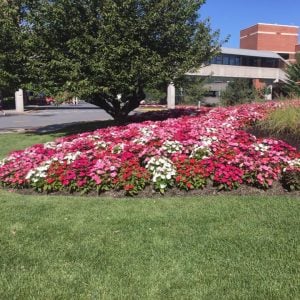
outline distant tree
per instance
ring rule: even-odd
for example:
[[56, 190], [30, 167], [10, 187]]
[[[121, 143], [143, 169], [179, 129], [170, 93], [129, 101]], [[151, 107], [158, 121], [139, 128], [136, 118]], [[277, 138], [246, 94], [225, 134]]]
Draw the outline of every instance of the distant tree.
[[181, 86], [183, 88], [184, 98], [184, 102], [187, 103], [192, 104], [196, 104], [201, 100], [204, 98], [205, 94], [207, 94], [208, 90], [205, 86], [205, 83], [207, 83], [207, 77], [191, 76], [186, 76], [184, 80], [182, 81]]
[[150, 87], [176, 80], [189, 70], [195, 67], [199, 67], [204, 61], [208, 61], [219, 49], [218, 32], [212, 32], [208, 21], [200, 21], [198, 13], [205, 0], [65, 0], [23, 0], [25, 17], [23, 29], [27, 35], [27, 50], [26, 55], [29, 59], [26, 71], [29, 81], [28, 88], [53, 96], [67, 92], [83, 98], [99, 106], [105, 110], [115, 119], [122, 119], [127, 116], [129, 112], [138, 107], [140, 102], [145, 97], [144, 90], [146, 86]]
[[253, 80], [249, 79], [238, 78], [228, 83], [228, 85], [225, 90], [221, 92], [221, 100], [222, 104], [227, 106], [232, 105], [243, 103], [245, 103], [253, 101], [256, 96], [256, 90], [253, 86], [252, 81]]
[[21, 70], [22, 66], [21, 62], [22, 60], [22, 56], [20, 52], [20, 45], [19, 41], [20, 35], [20, 7], [17, 3], [17, 1], [0, 0], [0, 99], [7, 94], [13, 92], [18, 86], [20, 82]]
[[294, 97], [299, 97], [300, 95], [300, 55], [299, 53], [296, 57], [296, 62], [294, 63], [289, 64], [286, 70], [287, 77], [287, 81], [284, 85], [284, 90], [289, 96]]

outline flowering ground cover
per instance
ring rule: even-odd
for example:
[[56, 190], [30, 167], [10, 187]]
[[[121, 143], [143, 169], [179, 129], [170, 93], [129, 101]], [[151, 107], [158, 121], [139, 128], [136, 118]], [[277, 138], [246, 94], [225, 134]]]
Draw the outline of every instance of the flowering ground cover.
[[230, 190], [237, 189], [242, 185], [248, 185], [263, 189], [270, 189], [274, 182], [282, 181], [287, 189], [299, 189], [300, 153], [294, 148], [283, 141], [267, 138], [257, 138], [243, 129], [264, 118], [271, 111], [284, 105], [300, 106], [299, 100], [287, 104], [274, 102], [261, 104], [250, 104], [226, 108], [222, 107], [210, 109], [206, 108], [196, 109], [189, 108], [170, 111], [152, 112], [133, 117], [134, 121], [147, 119], [150, 115], [158, 121], [135, 122], [124, 126], [110, 127], [57, 139], [52, 142], [35, 145], [20, 151], [13, 152], [0, 163], [0, 184], [5, 187], [14, 188], [32, 188], [40, 192], [55, 192], [59, 191], [78, 192], [90, 192], [95, 191], [99, 193], [110, 190], [122, 190], [128, 195], [135, 195], [149, 186], [154, 190], [162, 193], [172, 188], [183, 190], [204, 189], [208, 186], [212, 186], [217, 190]]

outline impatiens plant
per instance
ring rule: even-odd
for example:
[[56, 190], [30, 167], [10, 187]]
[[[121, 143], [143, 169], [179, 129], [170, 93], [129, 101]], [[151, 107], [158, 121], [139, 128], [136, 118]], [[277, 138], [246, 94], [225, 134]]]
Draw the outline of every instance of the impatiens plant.
[[157, 156], [153, 157], [147, 162], [146, 167], [151, 173], [152, 175], [152, 179], [154, 186], [154, 188], [158, 190], [162, 193], [164, 192], [167, 187], [169, 187], [173, 186], [173, 181], [174, 177], [176, 174], [176, 169], [172, 161], [165, 157], [155, 157]]
[[206, 169], [204, 164], [199, 160], [193, 158], [189, 158], [183, 155], [175, 158], [175, 165], [177, 172], [175, 179], [176, 186], [180, 189], [188, 191], [194, 189], [201, 189], [205, 187], [207, 183], [207, 179], [209, 175], [208, 171]]
[[[111, 190], [123, 190], [126, 195], [136, 195], [149, 185], [152, 190], [164, 193], [169, 189], [175, 188], [183, 190], [202, 189], [209, 184], [219, 190], [233, 190], [244, 184], [264, 189], [271, 188], [274, 181], [281, 181], [286, 189], [291, 190], [299, 189], [300, 153], [294, 148], [284, 142], [273, 139], [257, 138], [243, 130], [246, 126], [264, 118], [271, 111], [286, 104], [300, 107], [299, 100], [288, 103], [269, 102], [264, 104], [250, 104], [224, 108], [220, 107], [212, 109], [204, 108], [199, 109], [183, 108], [168, 111], [150, 112], [132, 117], [133, 122], [125, 126], [111, 127], [61, 138], [49, 143], [35, 145], [22, 151], [15, 151], [0, 162], [0, 186], [12, 188], [30, 188], [40, 192], [78, 192], [85, 193], [93, 191], [99, 193]], [[150, 117], [158, 121], [145, 120]]]
[[121, 167], [118, 178], [118, 186], [119, 188], [124, 190], [126, 195], [128, 195], [132, 196], [138, 194], [139, 191], [143, 190], [146, 186], [146, 185], [150, 184], [150, 179], [151, 175], [148, 171], [148, 170], [141, 166], [140, 167], [139, 161], [135, 158], [133, 158], [129, 160], [124, 162], [121, 166]]
[[300, 158], [298, 158], [288, 161], [288, 165], [287, 167], [283, 169], [282, 182], [284, 187], [289, 190], [291, 191], [296, 190], [300, 190]]
[[222, 164], [216, 164], [215, 166], [215, 170], [213, 176], [212, 175], [214, 185], [217, 186], [218, 190], [228, 190], [237, 189], [243, 181], [243, 175], [244, 175], [243, 171], [239, 168], [235, 166]]

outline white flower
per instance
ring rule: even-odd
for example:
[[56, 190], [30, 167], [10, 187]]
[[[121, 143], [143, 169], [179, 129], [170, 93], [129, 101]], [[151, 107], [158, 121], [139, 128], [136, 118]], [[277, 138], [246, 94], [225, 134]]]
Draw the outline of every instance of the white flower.
[[212, 146], [210, 145], [214, 142], [217, 142], [218, 140], [219, 139], [215, 136], [210, 137], [204, 136], [203, 136], [200, 138], [201, 142], [202, 145], [207, 147]]
[[26, 174], [25, 179], [33, 182], [34, 183], [38, 182], [40, 179], [48, 177], [47, 176], [47, 172], [52, 162], [52, 160], [48, 160], [44, 162], [43, 163], [43, 164], [32, 170], [31, 170]]
[[171, 177], [176, 175], [176, 171], [175, 167], [171, 161], [168, 158], [164, 157], [153, 157], [147, 162], [146, 167], [152, 174], [152, 180], [154, 183], [159, 182], [160, 185], [163, 181], [166, 186], [168, 186], [166, 182], [172, 179], [173, 178]]
[[151, 137], [153, 135], [153, 131], [152, 129], [156, 128], [156, 125], [151, 125], [148, 127], [144, 127], [139, 129], [140, 132], [142, 133], [144, 137]]
[[166, 184], [162, 183], [161, 182], [160, 187], [162, 189], [164, 189], [168, 186]]
[[161, 148], [164, 151], [171, 154], [172, 153], [182, 152], [183, 148], [183, 146], [180, 142], [176, 141], [170, 141], [168, 140], [164, 142]]
[[56, 143], [54, 142], [48, 142], [44, 144], [44, 148], [47, 149], [56, 149], [57, 147]]
[[30, 170], [27, 174], [25, 178], [27, 180], [31, 178], [35, 173], [35, 170]]
[[270, 147], [262, 143], [255, 143], [257, 144], [253, 144], [252, 147], [253, 147], [255, 151], [263, 153], [264, 152], [268, 151], [269, 148]]
[[299, 167], [300, 169], [300, 158], [297, 158], [293, 160], [290, 160], [287, 162], [289, 166], [295, 167]]
[[172, 175], [173, 174], [168, 173], [166, 176], [166, 179], [170, 180]]
[[124, 148], [125, 144], [121, 143], [122, 144], [118, 144], [114, 146], [111, 152], [115, 154], [118, 154], [122, 152]]
[[95, 148], [98, 149], [106, 149], [108, 145], [109, 144], [104, 141], [97, 141], [97, 139], [94, 143]]
[[7, 162], [11, 161], [7, 158], [4, 158], [4, 159], [0, 161], [0, 167], [4, 166], [6, 163]]
[[190, 158], [192, 158], [201, 159], [206, 158], [212, 155], [213, 154], [208, 146], [200, 145], [195, 145], [191, 153]]
[[69, 164], [76, 160], [76, 159], [81, 153], [82, 152], [78, 151], [74, 153], [69, 153], [65, 156], [64, 157], [64, 158], [62, 159], [67, 160], [68, 165]]
[[136, 144], [144, 145], [148, 143], [149, 139], [149, 138], [142, 137], [140, 138], [134, 139], [132, 142]]

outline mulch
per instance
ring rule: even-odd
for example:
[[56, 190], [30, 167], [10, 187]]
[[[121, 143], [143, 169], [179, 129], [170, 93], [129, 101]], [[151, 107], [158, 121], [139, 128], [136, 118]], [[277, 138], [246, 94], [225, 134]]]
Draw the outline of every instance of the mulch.
[[219, 191], [209, 183], [205, 188], [201, 189], [197, 189], [188, 191], [180, 190], [176, 188], [167, 189], [164, 194], [162, 194], [152, 189], [151, 186], [147, 186], [144, 190], [140, 191], [138, 195], [132, 196], [126, 196], [123, 190], [113, 190], [98, 194], [95, 190], [87, 194], [83, 194], [79, 192], [75, 192], [70, 194], [68, 191], [61, 191], [49, 193], [39, 193], [32, 189], [8, 189], [8, 191], [24, 195], [38, 195], [61, 196], [81, 196], [90, 197], [109, 198], [113, 198], [115, 199], [127, 197], [128, 198], [141, 198], [156, 199], [168, 197], [177, 198], [175, 197], [204, 196], [256, 196], [285, 196], [294, 197], [300, 200], [300, 191], [288, 191], [284, 188], [280, 182], [274, 182], [272, 187], [266, 190], [257, 188], [252, 186], [245, 185], [241, 185], [238, 189], [229, 191], [225, 191], [223, 190]]

